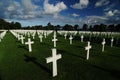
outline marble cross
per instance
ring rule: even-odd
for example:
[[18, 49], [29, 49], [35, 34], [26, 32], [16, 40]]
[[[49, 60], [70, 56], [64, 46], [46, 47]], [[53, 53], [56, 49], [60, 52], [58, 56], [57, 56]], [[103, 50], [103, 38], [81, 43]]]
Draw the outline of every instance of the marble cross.
[[47, 33], [45, 31], [44, 33], [45, 39], [47, 37]]
[[19, 41], [20, 39], [20, 35], [18, 33], [17, 37]]
[[28, 38], [28, 42], [25, 42], [25, 44], [27, 44], [29, 48], [29, 52], [32, 52], [32, 46], [31, 45], [35, 42], [30, 40], [32, 39]]
[[42, 42], [43, 35], [41, 34], [40, 36], [39, 34], [40, 42]]
[[54, 34], [53, 37], [55, 37], [51, 40], [54, 42], [54, 47], [56, 47], [56, 41], [59, 39], [56, 39], [56, 32], [54, 30]]
[[29, 38], [30, 36], [30, 32], [29, 31], [27, 35], [28, 35]]
[[21, 43], [24, 44], [24, 40], [25, 38], [22, 34], [20, 38], [21, 39]]
[[102, 44], [103, 45], [102, 48], [102, 53], [104, 51], [105, 43], [106, 43], [104, 38]]
[[57, 40], [55, 36], [52, 40], [54, 43], [54, 47], [56, 47], [56, 42], [58, 39]]
[[114, 39], [112, 36], [111, 43], [111, 47], [113, 47], [113, 43]]
[[35, 39], [35, 34], [32, 35], [33, 39]]
[[53, 64], [53, 77], [57, 76], [57, 61], [59, 58], [60, 60], [62, 56], [60, 55], [62, 54], [56, 54], [57, 52], [56, 48], [53, 48], [52, 51], [52, 57], [50, 57], [46, 58], [47, 63], [48, 63], [52, 62]]
[[67, 34], [68, 33], [64, 34], [65, 40], [67, 38]]
[[83, 42], [83, 40], [84, 36], [82, 34], [81, 36], [81, 42]]
[[73, 39], [72, 35], [70, 35], [69, 40], [70, 40], [70, 44], [72, 44], [72, 39]]
[[85, 48], [86, 51], [87, 49], [87, 58], [86, 58], [88, 61], [89, 57], [90, 49], [93, 47], [91, 46], [89, 41], [88, 40], [88, 44]]
[[55, 39], [56, 35], [56, 31], [54, 31], [54, 36], [53, 36]]

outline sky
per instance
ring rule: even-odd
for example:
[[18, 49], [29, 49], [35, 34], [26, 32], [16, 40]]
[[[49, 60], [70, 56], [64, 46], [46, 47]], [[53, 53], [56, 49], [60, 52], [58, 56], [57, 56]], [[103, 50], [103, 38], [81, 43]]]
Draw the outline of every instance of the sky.
[[0, 0], [0, 18], [5, 19], [5, 20], [10, 22], [14, 21], [15, 22], [20, 22], [24, 28], [24, 26], [44, 25], [43, 26], [47, 25], [49, 22], [54, 25], [60, 25], [62, 26], [66, 24], [74, 25], [77, 24], [81, 26], [86, 23], [86, 24], [90, 25], [101, 24], [101, 23], [106, 24], [116, 24], [120, 23], [120, 0]]

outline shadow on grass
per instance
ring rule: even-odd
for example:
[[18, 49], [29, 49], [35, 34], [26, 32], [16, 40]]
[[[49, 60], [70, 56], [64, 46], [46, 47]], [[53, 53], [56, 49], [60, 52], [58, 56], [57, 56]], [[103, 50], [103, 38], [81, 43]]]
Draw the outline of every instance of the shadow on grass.
[[120, 56], [116, 55], [110, 55], [110, 54], [107, 56], [117, 57], [115, 58], [120, 58]]
[[84, 50], [84, 47], [79, 45], [75, 45], [75, 47], [79, 48], [83, 48]]
[[17, 40], [16, 41], [17, 43], [21, 43], [21, 41]]
[[3, 80], [1, 74], [1, 70], [0, 73], [0, 80]]
[[119, 79], [120, 79], [120, 71], [118, 70], [113, 69], [109, 69], [102, 67], [100, 67], [96, 65], [89, 63], [87, 64], [89, 64], [93, 67], [94, 67], [101, 70], [105, 71], [110, 73], [110, 75]]
[[50, 70], [35, 60], [37, 60], [37, 58], [28, 56], [29, 55], [24, 55], [25, 59], [23, 59], [27, 62], [31, 62], [35, 64], [37, 66], [41, 68], [45, 71], [49, 73], [51, 76], [52, 74], [51, 70]]
[[82, 57], [82, 56], [71, 53], [65, 52], [67, 51], [59, 50], [58, 49], [58, 53], [64, 54], [76, 57], [80, 58], [85, 59], [85, 57]]
[[25, 47], [27, 46], [22, 45], [18, 45], [18, 48], [21, 48], [27, 50], [29, 49]]

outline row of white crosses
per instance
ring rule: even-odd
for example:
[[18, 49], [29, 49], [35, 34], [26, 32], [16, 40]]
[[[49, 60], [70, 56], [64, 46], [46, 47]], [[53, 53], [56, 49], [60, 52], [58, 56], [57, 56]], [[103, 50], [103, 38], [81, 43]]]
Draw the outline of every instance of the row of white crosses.
[[[89, 57], [90, 49], [93, 47], [91, 46], [89, 41], [88, 40], [88, 44], [85, 48], [86, 51], [87, 49], [87, 58], [86, 58], [88, 61]], [[104, 52], [105, 48], [105, 42], [106, 44], [105, 39], [106, 38], [103, 38], [102, 47], [102, 52]], [[112, 36], [111, 43], [111, 47], [112, 47], [114, 39], [113, 38]]]
[[5, 30], [4, 29], [2, 33], [0, 33], [0, 43], [1, 41], [4, 37], [5, 36], [7, 31]]
[[58, 39], [56, 39], [56, 31], [54, 31], [53, 39], [52, 40], [54, 43], [54, 47], [56, 47], [56, 41], [58, 41]]
[[[53, 48], [52, 51], [52, 57], [50, 57], [46, 58], [47, 63], [48, 63], [52, 62], [53, 64], [53, 77], [57, 76], [57, 60], [61, 58], [61, 54], [56, 54], [57, 52], [56, 48]], [[28, 42], [24, 43], [27, 44], [29, 47], [29, 52], [33, 51], [32, 50], [31, 44], [35, 43], [34, 42], [30, 40], [32, 39], [28, 38]], [[54, 43], [54, 47], [56, 47], [56, 39], [57, 41], [56, 37], [56, 33], [54, 33], [54, 40], [53, 38]], [[23, 37], [20, 38], [23, 40]]]
[[[57, 54], [57, 50], [58, 49], [54, 48], [52, 50], [52, 57], [50, 57], [46, 58], [47, 63], [48, 63], [52, 62], [53, 66], [52, 71], [53, 69], [53, 77], [57, 76], [57, 60], [62, 58], [61, 54]], [[57, 39], [56, 40], [57, 34], [56, 36], [56, 31], [54, 31], [53, 39], [52, 40], [54, 43], [54, 47], [56, 47], [56, 43]]]
[[[52, 51], [52, 57], [50, 57], [46, 58], [46, 62], [48, 63], [52, 62], [53, 64], [53, 77], [57, 76], [57, 60], [62, 58], [61, 54], [57, 54], [57, 52], [56, 48], [53, 48]], [[89, 57], [90, 49], [93, 47], [91, 46], [89, 41], [88, 40], [88, 44], [85, 48], [86, 51], [87, 49], [87, 56], [86, 58], [88, 61]], [[28, 44], [29, 48], [30, 53], [32, 51], [31, 44], [35, 43], [34, 42], [30, 40], [32, 39], [28, 38], [28, 42], [24, 43], [27, 44]], [[54, 39], [51, 41], [54, 41], [54, 47], [56, 47], [56, 40], [57, 42], [56, 36], [56, 32], [54, 32], [54, 37], [53, 35]], [[102, 44], [103, 46], [102, 51], [104, 51], [105, 40], [104, 38]], [[72, 40], [73, 38], [71, 34], [69, 40], [70, 38], [70, 44], [72, 44]], [[113, 39], [110, 41], [113, 42]]]
[[[117, 35], [118, 33], [113, 33], [112, 34], [108, 32], [106, 33], [106, 32], [102, 32], [102, 33], [99, 32], [92, 32], [92, 34], [91, 34], [91, 32], [79, 32], [79, 34], [82, 34], [81, 36], [81, 42], [83, 42], [84, 36], [83, 34], [89, 34], [90, 36], [93, 34], [93, 35], [96, 35], [99, 36], [100, 34], [102, 34], [102, 35], [113, 35], [113, 34], [116, 34]], [[64, 34], [64, 37], [66, 40], [67, 34], [69, 33], [67, 31], [64, 31], [62, 32], [62, 31], [60, 31], [58, 33], [62, 35]], [[69, 40], [70, 40], [70, 44], [72, 44], [72, 40], [73, 40], [73, 38], [72, 35], [70, 35]], [[113, 37], [111, 38], [111, 47], [113, 47], [113, 41], [114, 41], [114, 38]], [[105, 40], [102, 44], [103, 45], [102, 52], [104, 51]], [[77, 34], [77, 32], [76, 31], [74, 32], [73, 30], [71, 34], [75, 33], [74, 34]], [[94, 36], [95, 37], [95, 36]]]
[[[72, 43], [73, 38], [72, 35], [70, 35], [69, 40], [70, 40], [70, 44], [72, 44]], [[82, 34], [81, 36], [81, 42], [83, 42], [83, 40], [84, 36]]]
[[120, 34], [117, 32], [111, 32], [113, 33], [109, 32], [96, 32], [84, 31], [59, 31], [57, 32], [61, 35], [64, 35], [65, 38], [66, 34], [70, 33], [71, 34], [76, 35], [78, 32], [79, 35], [83, 34], [81, 35], [91, 35], [89, 36], [93, 35], [95, 37], [96, 35], [96, 37], [101, 35], [105, 37], [109, 36], [118, 35]]
[[[24, 44], [24, 39], [26, 38], [22, 34], [24, 34], [28, 36], [28, 41], [27, 42], [25, 42], [26, 45], [28, 45], [29, 52], [32, 52], [32, 44], [34, 44], [34, 41], [31, 41], [30, 35], [32, 35], [33, 36], [33, 39], [35, 38], [36, 31], [33, 31], [33, 30], [30, 31], [29, 30], [27, 31], [26, 29], [25, 31], [20, 31], [19, 30], [17, 31], [15, 30], [16, 32], [13, 31], [12, 30], [10, 31], [15, 37], [18, 38], [18, 40], [21, 40], [21, 43]], [[42, 35], [39, 36], [40, 37], [40, 42], [42, 42]], [[47, 35], [47, 32], [44, 32], [45, 35], [45, 39]], [[48, 34], [50, 34], [52, 31], [49, 31], [49, 33]], [[21, 35], [20, 34], [21, 34]]]
[[[25, 37], [21, 34], [20, 36], [20, 34], [15, 32], [11, 30], [10, 32], [17, 38], [19, 39], [17, 40], [21, 40], [21, 43], [24, 44], [24, 41]], [[28, 42], [25, 42], [26, 45], [28, 45], [29, 52], [32, 52], [32, 44], [35, 42], [31, 41], [31, 39], [32, 38], [28, 38]], [[28, 31], [28, 36], [30, 37], [30, 33]]]
[[[104, 37], [102, 44], [103, 45], [102, 48], [102, 52], [104, 52], [104, 50], [106, 42]], [[111, 41], [111, 47], [113, 47], [114, 38], [112, 36]]]
[[[36, 32], [31, 33], [29, 32], [27, 33], [28, 37], [28, 41], [26, 43], [25, 41], [25, 45], [28, 45], [29, 52], [32, 52], [32, 44], [34, 44], [34, 41], [31, 41], [30, 35], [32, 34], [33, 38], [34, 39]], [[24, 44], [24, 40], [26, 38], [22, 35], [21, 34], [20, 39], [22, 44]]]
[[[53, 63], [53, 77], [57, 76], [57, 60], [61, 58], [61, 54], [57, 54], [57, 52], [56, 48], [53, 48], [52, 51], [52, 57], [50, 57], [46, 58], [47, 63], [53, 62], [51, 63]], [[25, 42], [25, 44], [27, 44], [29, 48], [29, 52], [32, 52], [32, 47], [31, 46], [34, 42], [30, 40], [32, 39], [28, 38], [28, 42]], [[57, 42], [56, 36], [56, 32], [54, 32], [54, 37], [53, 35], [54, 39], [51, 41], [54, 41], [54, 47], [56, 47], [56, 40]], [[21, 34], [21, 37], [19, 39], [23, 40], [24, 38]], [[11, 33], [15, 34], [12, 30]]]

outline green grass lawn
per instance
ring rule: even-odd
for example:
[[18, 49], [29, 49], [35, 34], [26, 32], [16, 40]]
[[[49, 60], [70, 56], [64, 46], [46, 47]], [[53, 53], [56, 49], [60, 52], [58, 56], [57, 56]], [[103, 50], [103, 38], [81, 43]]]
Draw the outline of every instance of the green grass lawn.
[[[86, 60], [86, 52], [84, 48], [87, 44], [87, 42], [85, 42], [81, 43], [80, 40], [76, 39], [73, 40], [73, 44], [71, 46], [69, 43], [69, 39], [65, 40], [63, 36], [58, 35], [57, 49], [57, 53], [62, 54], [62, 59], [58, 60], [58, 76], [54, 78], [52, 76], [52, 65], [51, 63], [47, 64], [45, 58], [46, 58], [52, 55], [51, 50], [53, 47], [53, 42], [51, 41], [53, 37], [51, 33], [46, 39], [44, 37], [43, 42], [44, 43], [40, 43], [38, 38], [36, 34], [36, 37], [34, 41], [36, 43], [32, 45], [33, 49], [33, 50], [30, 54], [28, 51], [28, 47], [27, 45], [23, 45], [9, 32], [8, 31], [6, 35], [0, 44], [0, 80], [120, 80], [120, 47], [113, 47], [111, 48], [108, 44], [105, 48], [105, 52], [101, 52], [101, 43], [97, 44], [98, 43], [91, 43], [92, 47], [92, 48], [90, 51], [90, 59], [88, 60]], [[27, 40], [28, 39], [24, 40], [27, 41]]]

